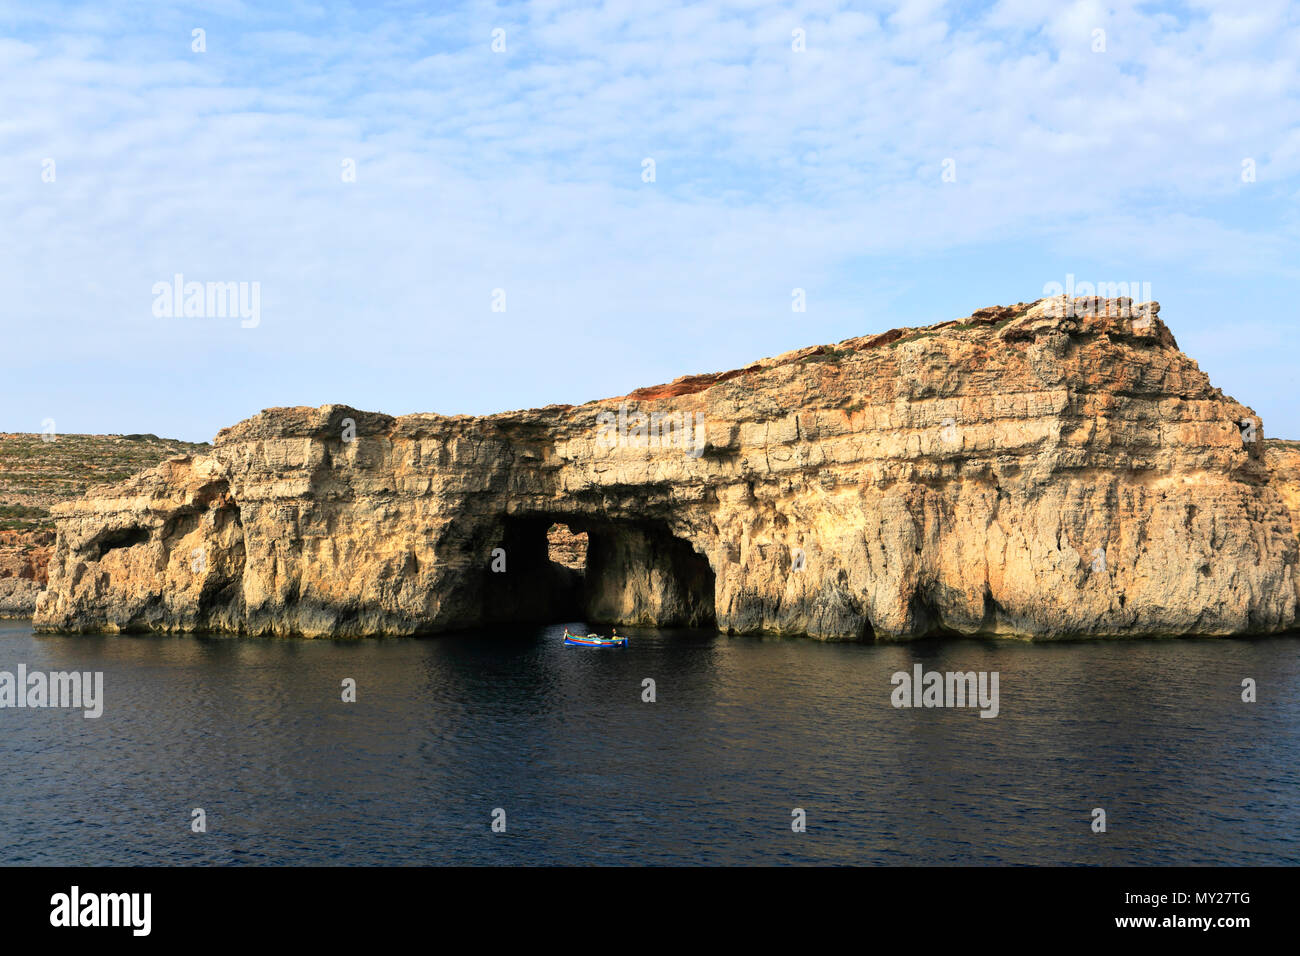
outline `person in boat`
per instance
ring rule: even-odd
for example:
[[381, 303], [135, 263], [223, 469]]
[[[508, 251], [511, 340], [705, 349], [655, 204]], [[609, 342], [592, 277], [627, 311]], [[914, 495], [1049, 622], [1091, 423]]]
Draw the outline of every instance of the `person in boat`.
[[[617, 642], [619, 639], [615, 628], [611, 630], [611, 636], [606, 638], [594, 633], [586, 635], [585, 639], [602, 641]], [[584, 639], [582, 635], [572, 633], [568, 629], [566, 624], [564, 631], [564, 636], [579, 639]]]

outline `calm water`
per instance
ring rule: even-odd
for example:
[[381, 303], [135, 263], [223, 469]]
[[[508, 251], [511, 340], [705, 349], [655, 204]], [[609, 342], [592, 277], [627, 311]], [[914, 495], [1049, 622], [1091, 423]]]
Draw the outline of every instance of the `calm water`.
[[[1300, 862], [1300, 639], [1030, 644], [967, 642], [872, 646], [724, 637], [702, 632], [634, 631], [629, 650], [565, 648], [557, 627], [412, 640], [316, 641], [190, 637], [37, 637], [25, 622], [0, 622], [0, 669], [104, 671], [104, 717], [88, 721], [77, 711], [0, 709], [0, 862], [8, 864], [446, 864], [664, 863], [961, 864], [1279, 864]], [[976, 710], [894, 709], [890, 676], [916, 662], [928, 670], [1000, 672], [1000, 716], [981, 720]], [[1258, 680], [1259, 703], [1240, 702], [1241, 678]], [[1091, 808], [1107, 809], [1108, 833], [1090, 832]], [[208, 833], [188, 829], [193, 807], [207, 810]], [[341, 703], [340, 682], [357, 680], [358, 702]], [[791, 809], [807, 811], [807, 833], [791, 832]], [[657, 703], [640, 701], [645, 676], [657, 681]], [[493, 808], [506, 810], [506, 833], [490, 830]]]

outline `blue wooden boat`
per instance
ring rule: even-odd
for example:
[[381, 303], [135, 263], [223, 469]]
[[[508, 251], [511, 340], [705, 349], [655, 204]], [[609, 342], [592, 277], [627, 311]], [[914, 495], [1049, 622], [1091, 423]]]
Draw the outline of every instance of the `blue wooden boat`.
[[566, 625], [564, 632], [563, 644], [571, 646], [600, 647], [626, 647], [629, 639], [625, 636], [603, 637], [595, 634], [576, 635], [569, 632]]

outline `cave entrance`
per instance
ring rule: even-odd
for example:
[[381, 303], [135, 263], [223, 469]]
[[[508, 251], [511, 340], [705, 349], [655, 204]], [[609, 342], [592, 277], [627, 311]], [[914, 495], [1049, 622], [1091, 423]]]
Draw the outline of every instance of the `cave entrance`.
[[505, 553], [505, 572], [488, 574], [488, 586], [484, 595], [484, 619], [489, 622], [554, 622], [581, 619], [593, 624], [681, 627], [712, 627], [715, 623], [714, 574], [706, 558], [696, 553], [688, 542], [675, 536], [663, 522], [620, 521], [569, 515], [512, 516], [506, 519], [502, 547]]

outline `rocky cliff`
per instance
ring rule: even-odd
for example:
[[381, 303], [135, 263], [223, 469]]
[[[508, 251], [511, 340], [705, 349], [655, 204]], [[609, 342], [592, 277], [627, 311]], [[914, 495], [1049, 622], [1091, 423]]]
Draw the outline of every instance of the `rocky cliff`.
[[48, 563], [53, 550], [54, 536], [53, 531], [28, 531], [0, 530], [0, 618], [32, 616], [37, 598], [46, 585]]
[[142, 469], [179, 453], [206, 450], [208, 446], [163, 439], [153, 435], [101, 435], [0, 433], [0, 618], [32, 616], [38, 596], [46, 586], [48, 562], [53, 550], [55, 531], [50, 512], [52, 505], [78, 497], [95, 485], [119, 481]]
[[[476, 417], [417, 414], [397, 418], [338, 406], [272, 409], [220, 432], [210, 452], [175, 459], [54, 510], [59, 534], [35, 624], [45, 631], [215, 629], [244, 634], [348, 635], [432, 632], [502, 621], [587, 619], [614, 623], [713, 626], [730, 633], [805, 634], [824, 639], [900, 639], [938, 633], [1058, 637], [1268, 633], [1296, 624], [1299, 547], [1283, 495], [1265, 460], [1262, 426], [1251, 410], [1222, 394], [1179, 348], [1153, 303], [1059, 299], [980, 310], [967, 319], [803, 349], [723, 374], [693, 376], [605, 401]], [[546, 532], [558, 521], [588, 540], [583, 574], [549, 560]]]
[[1293, 527], [1300, 536], [1300, 442], [1275, 440], [1265, 440], [1265, 460], [1273, 484], [1281, 496], [1291, 516]]

